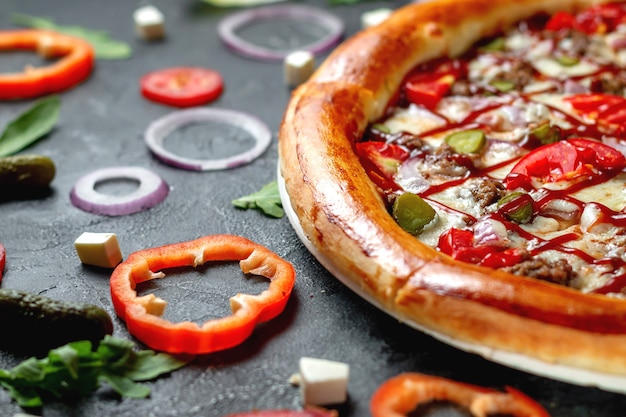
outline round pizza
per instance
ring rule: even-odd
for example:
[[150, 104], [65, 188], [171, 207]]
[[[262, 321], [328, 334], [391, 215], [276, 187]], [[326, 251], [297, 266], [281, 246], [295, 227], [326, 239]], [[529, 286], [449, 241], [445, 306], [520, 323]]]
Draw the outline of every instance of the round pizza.
[[359, 32], [336, 48], [308, 81], [294, 90], [279, 132], [280, 172], [298, 227], [330, 271], [343, 277], [359, 293], [402, 321], [450, 340], [531, 358], [539, 362], [617, 376], [626, 376], [626, 4], [584, 0], [437, 0], [406, 5], [378, 25]]

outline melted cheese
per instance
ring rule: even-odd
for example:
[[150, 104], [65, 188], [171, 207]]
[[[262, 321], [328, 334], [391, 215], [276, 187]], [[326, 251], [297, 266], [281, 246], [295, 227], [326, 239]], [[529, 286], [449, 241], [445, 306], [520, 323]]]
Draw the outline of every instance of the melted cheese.
[[[566, 98], [571, 91], [591, 86], [593, 76], [607, 63], [626, 64], [626, 49], [616, 49], [614, 45], [626, 42], [626, 24], [615, 33], [592, 38], [582, 57], [572, 65], [562, 65], [554, 56], [555, 45], [566, 49], [571, 39], [563, 38], [558, 46], [551, 38], [542, 40], [532, 32], [515, 31], [505, 38], [506, 47], [544, 76], [521, 85], [525, 95], [513, 91], [497, 95], [449, 96], [442, 99], [434, 112], [413, 104], [406, 108], [396, 108], [385, 124], [392, 133], [407, 132], [420, 136], [431, 150], [439, 146], [450, 132], [466, 129], [480, 127], [489, 139], [488, 146], [470, 157], [475, 167], [493, 179], [503, 180], [519, 158], [529, 151], [519, 145], [535, 127], [548, 123], [566, 130], [574, 127], [572, 123], [593, 125], [595, 121], [576, 112]], [[605, 285], [615, 274], [626, 273], [626, 265], [615, 271], [607, 264], [588, 263], [585, 258], [599, 259], [609, 257], [626, 262], [626, 229], [605, 220], [595, 201], [618, 213], [626, 211], [626, 173], [622, 173], [606, 182], [587, 186], [569, 196], [579, 201], [575, 204], [566, 200], [552, 200], [545, 209], [545, 215], [536, 215], [530, 222], [519, 225], [524, 232], [535, 237], [526, 239], [511, 228], [504, 240], [511, 247], [522, 248], [529, 251], [542, 247], [547, 240], [574, 235], [578, 237], [562, 244], [566, 250], [542, 249], [535, 256], [549, 262], [565, 260], [577, 274], [571, 286], [587, 292]], [[498, 210], [497, 204], [485, 205], [481, 203], [474, 184], [469, 181], [446, 188], [426, 197], [438, 214], [417, 238], [431, 247], [437, 247], [440, 234], [451, 228], [474, 228], [472, 218], [484, 223], [484, 217]], [[437, 170], [436, 162], [431, 162], [432, 178], [426, 162], [410, 159], [401, 165], [396, 181], [406, 192], [423, 193], [432, 186], [440, 185], [455, 178], [441, 179], [434, 174]], [[483, 87], [509, 71], [514, 71], [515, 62], [504, 60], [496, 54], [479, 54], [468, 66], [470, 82]], [[535, 187], [566, 191], [573, 183], [561, 182], [547, 184], [535, 183]], [[550, 217], [549, 210], [583, 219], [580, 223]], [[577, 78], [571, 86], [562, 81], [573, 77]], [[530, 193], [537, 201], [542, 191]], [[467, 128], [461, 125], [472, 119]]]

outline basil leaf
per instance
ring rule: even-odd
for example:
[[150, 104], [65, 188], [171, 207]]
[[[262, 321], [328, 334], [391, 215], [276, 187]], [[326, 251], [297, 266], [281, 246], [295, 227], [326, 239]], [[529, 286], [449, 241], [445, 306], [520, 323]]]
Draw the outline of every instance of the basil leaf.
[[39, 139], [51, 131], [58, 119], [60, 111], [60, 99], [57, 95], [52, 95], [38, 101], [29, 109], [20, 115], [14, 120], [8, 124], [0, 137], [0, 157], [12, 155], [25, 148]]
[[102, 382], [106, 383], [123, 397], [144, 398], [150, 394], [150, 388], [137, 382], [149, 380], [182, 367], [192, 360], [192, 355], [185, 359], [149, 350], [135, 351], [133, 342], [107, 335], [98, 345], [97, 349], [93, 351], [91, 342], [85, 341], [73, 342], [50, 351], [44, 359], [29, 358], [10, 370], [0, 370], [0, 385], [9, 391], [10, 396], [22, 407], [40, 407], [43, 402], [42, 398], [47, 398], [46, 394], [50, 394], [60, 399], [73, 398], [88, 395], [99, 387]]
[[131, 398], [146, 398], [150, 393], [150, 388], [144, 385], [135, 382], [131, 379], [124, 376], [106, 374], [101, 377], [105, 381], [120, 395]]
[[275, 181], [265, 185], [258, 191], [249, 195], [241, 197], [232, 201], [232, 204], [236, 207], [242, 209], [257, 209], [261, 211], [266, 215], [271, 217], [280, 218], [284, 217], [284, 211], [282, 207], [282, 203], [279, 192], [277, 182]]
[[112, 39], [106, 31], [88, 29], [80, 26], [63, 26], [55, 24], [51, 19], [31, 16], [17, 13], [13, 13], [11, 17], [11, 21], [16, 24], [37, 29], [53, 30], [57, 32], [83, 39], [91, 44], [95, 52], [96, 58], [113, 60], [116, 59], [124, 59], [129, 58], [132, 54], [132, 49], [127, 43], [117, 40]]

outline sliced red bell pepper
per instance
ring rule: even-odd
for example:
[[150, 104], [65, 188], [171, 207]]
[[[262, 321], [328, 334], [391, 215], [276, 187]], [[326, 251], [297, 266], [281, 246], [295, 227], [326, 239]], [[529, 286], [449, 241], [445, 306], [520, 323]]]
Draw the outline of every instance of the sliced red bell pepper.
[[394, 181], [394, 177], [398, 169], [399, 165], [409, 157], [409, 152], [404, 148], [396, 145], [378, 141], [367, 141], [365, 142], [358, 142], [355, 146], [355, 150], [360, 159], [361, 163], [368, 173], [371, 179], [384, 191], [391, 190], [398, 190], [399, 188]]
[[557, 31], [564, 29], [572, 29], [589, 34], [602, 34], [614, 31], [619, 25], [626, 22], [626, 7], [621, 3], [609, 3], [592, 6], [574, 15], [566, 12], [558, 12], [546, 23], [546, 30]]
[[444, 96], [448, 94], [453, 84], [460, 78], [464, 76], [466, 70], [461, 62], [457, 60], [445, 60], [434, 67], [427, 70], [417, 72], [407, 78], [405, 85], [405, 94], [407, 99], [412, 103], [422, 105], [431, 110], [435, 108]]
[[6, 258], [6, 251], [3, 245], [0, 242], [0, 283], [2, 280], [2, 278], [5, 266]]
[[474, 233], [469, 230], [455, 228], [451, 228], [446, 231], [440, 236], [437, 247], [441, 252], [451, 256], [457, 260], [493, 268], [499, 268], [514, 265], [522, 261], [522, 256], [516, 248], [508, 248], [486, 245], [476, 245], [474, 241]]
[[373, 417], [396, 417], [407, 416], [420, 405], [435, 401], [450, 402], [469, 410], [475, 416], [497, 415], [509, 415], [517, 417], [549, 417], [548, 412], [538, 403], [519, 391], [507, 387], [507, 392], [502, 392], [479, 386], [459, 382], [444, 378], [416, 373], [403, 373], [384, 382], [375, 392], [370, 401], [370, 410]]
[[[263, 246], [242, 237], [227, 235], [212, 235], [190, 241], [142, 250], [132, 254], [114, 270], [110, 279], [110, 286], [113, 305], [118, 316], [125, 321], [130, 333], [152, 349], [173, 353], [205, 354], [234, 347], [250, 336], [257, 323], [268, 321], [282, 312], [292, 291], [295, 279], [295, 270], [291, 264]], [[167, 303], [153, 294], [139, 297], [135, 289], [137, 283], [164, 276], [163, 269], [187, 266], [197, 266], [209, 261], [239, 261], [242, 272], [264, 276], [270, 280], [269, 288], [258, 295], [238, 294], [229, 299], [233, 315], [208, 321], [201, 325], [189, 321], [173, 323], [160, 317]]]
[[582, 177], [589, 178], [595, 177], [613, 172], [618, 172], [626, 168], [626, 159], [620, 151], [610, 146], [597, 141], [580, 138], [572, 138], [551, 144], [542, 146], [532, 151], [519, 160], [505, 180], [508, 188], [514, 188], [519, 182], [519, 176], [536, 179], [544, 183], [578, 179]]
[[607, 133], [620, 135], [626, 131], [626, 98], [614, 95], [590, 93], [591, 94], [579, 94], [567, 97], [564, 100], [572, 105], [572, 108], [579, 114], [595, 121], [599, 128], [603, 128]]
[[89, 43], [81, 39], [52, 31], [50, 30], [25, 30], [0, 31], [0, 51], [25, 50], [35, 51], [44, 58], [60, 58], [49, 66], [37, 67], [27, 66], [23, 73], [6, 73], [0, 74], [0, 99], [4, 100], [21, 99], [27, 99], [53, 93], [61, 92], [74, 86], [87, 78], [93, 69], [94, 61], [94, 50]]

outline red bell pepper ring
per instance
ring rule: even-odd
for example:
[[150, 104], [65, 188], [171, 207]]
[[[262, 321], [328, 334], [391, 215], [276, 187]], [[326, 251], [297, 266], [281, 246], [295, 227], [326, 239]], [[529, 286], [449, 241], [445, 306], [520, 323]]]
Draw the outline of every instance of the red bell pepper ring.
[[517, 417], [549, 417], [548, 412], [538, 403], [521, 392], [506, 386], [506, 393], [487, 388], [459, 382], [444, 378], [416, 373], [403, 373], [384, 382], [376, 391], [370, 400], [370, 410], [373, 417], [398, 417], [407, 416], [420, 405], [435, 401], [442, 401], [456, 404], [468, 410], [475, 416], [500, 415], [509, 415]]
[[[231, 348], [241, 343], [251, 335], [257, 323], [265, 322], [279, 315], [284, 309], [294, 285], [295, 271], [291, 264], [263, 246], [242, 237], [227, 235], [213, 235], [190, 241], [137, 251], [116, 267], [110, 278], [110, 287], [113, 305], [118, 316], [125, 321], [130, 333], [152, 349], [172, 353], [204, 354]], [[232, 315], [214, 320], [210, 320], [200, 325], [189, 321], [173, 323], [161, 317], [167, 302], [151, 294], [139, 297], [135, 289], [138, 283], [152, 279], [164, 277], [163, 269], [201, 265], [209, 261], [239, 261], [242, 272], [264, 276], [270, 280], [269, 288], [258, 295], [238, 294], [230, 299]]]
[[94, 66], [94, 50], [89, 43], [81, 39], [52, 31], [50, 30], [25, 30], [0, 31], [0, 51], [25, 50], [35, 51], [44, 58], [60, 58], [49, 66], [41, 67], [35, 67], [27, 66], [23, 73], [6, 73], [0, 74], [0, 99], [5, 100], [33, 98], [66, 90], [81, 82], [89, 76]]
[[532, 151], [519, 160], [505, 180], [508, 188], [514, 188], [520, 182], [518, 177], [534, 178], [543, 183], [562, 181], [570, 181], [585, 178], [592, 178], [612, 173], [616, 173], [626, 168], [626, 157], [618, 150], [610, 146], [594, 140], [578, 138], [573, 138], [558, 142], [540, 147]]

